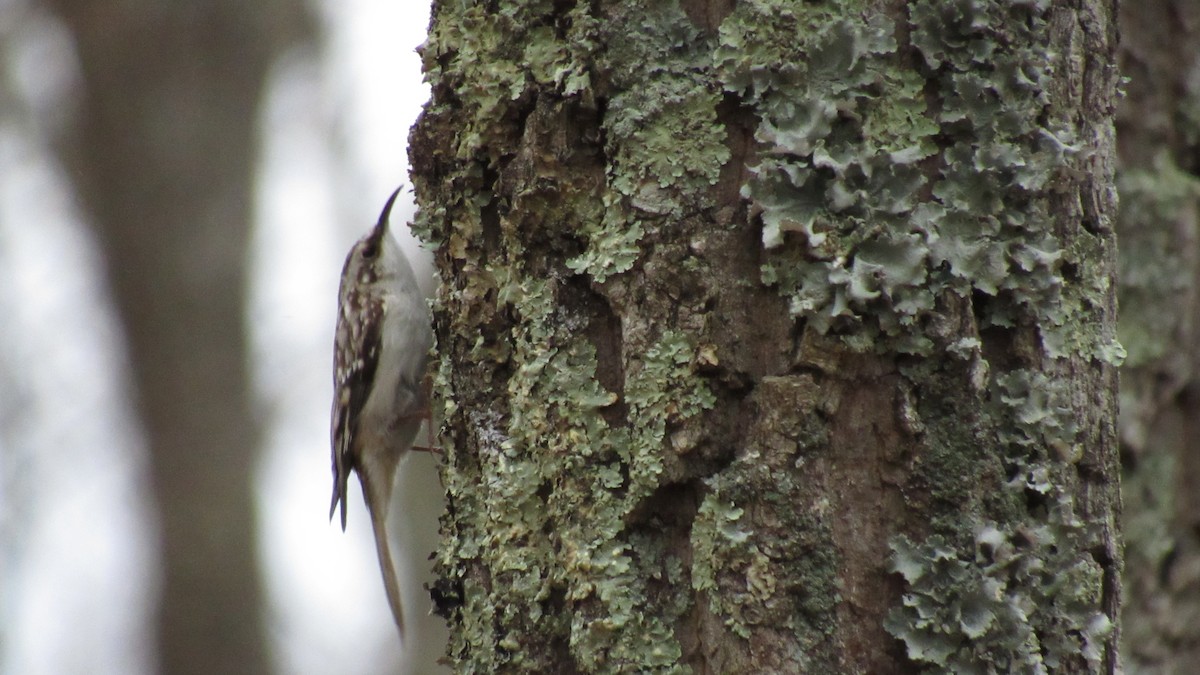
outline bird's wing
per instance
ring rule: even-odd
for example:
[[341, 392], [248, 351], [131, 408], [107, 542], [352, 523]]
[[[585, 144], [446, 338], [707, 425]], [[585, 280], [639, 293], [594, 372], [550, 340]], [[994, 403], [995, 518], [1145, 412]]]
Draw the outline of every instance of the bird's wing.
[[335, 362], [335, 393], [331, 424], [332, 458], [334, 482], [330, 511], [330, 519], [340, 504], [341, 524], [344, 531], [346, 524], [347, 484], [350, 472], [357, 468], [357, 460], [353, 455], [354, 438], [357, 431], [358, 418], [367, 400], [378, 362], [381, 343], [382, 321], [358, 321], [356, 317], [381, 316], [382, 307], [359, 310], [356, 302], [378, 302], [372, 298], [359, 296], [342, 303], [343, 310], [339, 313], [338, 326], [335, 348], [341, 354], [355, 355], [339, 373]]

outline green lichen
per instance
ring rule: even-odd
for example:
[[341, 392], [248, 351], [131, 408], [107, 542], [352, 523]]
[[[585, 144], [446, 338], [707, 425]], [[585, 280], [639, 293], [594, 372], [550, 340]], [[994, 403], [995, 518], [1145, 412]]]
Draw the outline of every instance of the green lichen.
[[[927, 286], [928, 238], [907, 224], [926, 179], [919, 165], [937, 151], [932, 139], [939, 130], [926, 113], [921, 75], [897, 64], [893, 19], [881, 15], [862, 20], [857, 2], [836, 6], [814, 3], [783, 10], [764, 2], [741, 3], [722, 25], [717, 56], [718, 72], [728, 89], [751, 101], [762, 120], [755, 134], [762, 149], [743, 192], [761, 212], [764, 245], [770, 253], [762, 277], [790, 299], [790, 310], [824, 333], [835, 325], [859, 324], [868, 312], [882, 317], [873, 331], [893, 335], [911, 334], [913, 319], [933, 307], [933, 296]], [[801, 243], [784, 247], [788, 233], [798, 234]], [[908, 341], [913, 350], [927, 350], [919, 341]], [[762, 63], [786, 64], [781, 68], [764, 69]]]
[[[707, 599], [709, 610], [723, 621], [733, 634], [745, 639], [764, 630], [785, 632], [801, 646], [796, 653], [815, 662], [835, 662], [828, 640], [836, 628], [838, 562], [826, 500], [809, 491], [786, 472], [773, 470], [755, 450], [724, 472], [706, 481], [710, 490], [702, 502], [692, 526], [692, 587]], [[764, 507], [781, 518], [757, 526], [752, 511]]]
[[1079, 453], [1075, 446], [1075, 440], [1078, 434], [1078, 422], [1070, 404], [1070, 384], [1064, 380], [1052, 378], [1044, 373], [1024, 370], [1016, 370], [998, 376], [996, 382], [996, 398], [1004, 408], [1000, 418], [1010, 421], [1000, 433], [1000, 440], [1026, 452], [1052, 449], [1059, 459], [1076, 458]]
[[[917, 1], [908, 4], [907, 46], [898, 45], [891, 19], [867, 19], [857, 3], [808, 3], [781, 11], [768, 2], [741, 2], [722, 27], [718, 64], [726, 88], [752, 105], [761, 119], [755, 132], [759, 156], [742, 193], [759, 209], [767, 257], [762, 278], [789, 299], [790, 311], [819, 333], [835, 333], [849, 348], [932, 355], [938, 346], [926, 331], [940, 310], [937, 300], [950, 293], [975, 304], [980, 328], [1038, 325], [1043, 353], [1051, 359], [1078, 355], [1111, 363], [1121, 358], [1114, 336], [1095, 327], [1108, 324], [1111, 244], [1103, 222], [1063, 243], [1049, 224], [1058, 185], [1083, 157], [1069, 121], [1057, 119], [1049, 96], [1056, 60], [1049, 47], [1048, 3], [985, 0]], [[1099, 610], [1103, 569], [1085, 553], [1098, 536], [1075, 516], [1065, 487], [1081, 454], [1069, 391], [1034, 371], [993, 372], [990, 391], [984, 391], [988, 367], [975, 347], [966, 356], [956, 341], [945, 346], [955, 356], [978, 362], [971, 376], [980, 388], [966, 396], [992, 400], [982, 424], [998, 437], [977, 440], [1004, 452], [990, 461], [955, 444], [925, 457], [936, 492], [955, 504], [984, 470], [998, 480], [1009, 471], [1008, 495], [987, 495], [958, 514], [931, 523], [936, 533], [919, 546], [902, 537], [892, 543], [909, 588], [905, 606], [889, 619], [889, 630], [907, 643], [911, 658], [953, 672], [1037, 671], [1079, 658], [1097, 669], [1108, 619]], [[978, 534], [977, 550], [938, 531], [961, 533], [966, 525]], [[910, 45], [925, 65], [917, 72], [899, 57]], [[981, 558], [981, 541], [1003, 552], [1003, 560]], [[1066, 584], [1052, 572], [1066, 569]], [[786, 64], [766, 70], [759, 63]]]
[[642, 226], [627, 213], [621, 205], [621, 200], [609, 197], [606, 200], [607, 207], [598, 227], [587, 231], [588, 247], [583, 253], [566, 261], [567, 267], [576, 273], [589, 274], [599, 282], [604, 282], [610, 275], [623, 273], [631, 269], [642, 253], [639, 243], [644, 234]]
[[1107, 616], [1096, 609], [1101, 603], [1103, 571], [1089, 556], [1076, 556], [1083, 526], [1063, 505], [1044, 526], [1011, 528], [988, 522], [974, 527], [974, 552], [969, 556], [937, 534], [917, 545], [902, 535], [891, 542], [893, 553], [891, 568], [906, 580], [903, 607], [889, 615], [884, 627], [905, 643], [909, 658], [944, 673], [1046, 672], [1068, 666], [1081, 654], [1089, 672], [1101, 672], [1104, 639], [1113, 628]]
[[695, 27], [674, 2], [652, 7], [625, 5], [607, 22], [609, 49], [600, 63], [611, 79], [612, 96], [608, 99], [604, 123], [611, 150], [610, 188], [633, 201], [634, 205], [655, 214], [680, 210], [687, 202], [683, 200], [715, 183], [721, 166], [729, 159], [723, 126], [717, 124], [716, 111], [722, 93], [715, 88], [710, 75], [712, 40]]
[[941, 282], [965, 297], [974, 289], [989, 295], [1013, 297], [1013, 302], [990, 302], [984, 317], [985, 325], [1012, 326], [1022, 311], [1046, 312], [1060, 304], [1063, 281], [1059, 272], [1064, 252], [1045, 224], [1050, 221], [1046, 187], [1071, 150], [1065, 129], [1050, 129], [1044, 121], [1049, 105], [1046, 82], [1052, 71], [1045, 54], [1049, 52], [1044, 3], [1011, 4], [979, 0], [957, 0], [949, 3], [915, 2], [911, 12], [912, 41], [930, 68], [936, 70], [943, 104], [937, 118], [943, 128], [952, 129], [956, 140], [942, 151], [939, 176], [932, 189], [936, 201], [919, 214], [934, 237], [931, 260], [950, 273]]
[[692, 571], [693, 588], [708, 595], [712, 611], [720, 616], [730, 616], [729, 622], [734, 633], [744, 638], [749, 638], [749, 628], [734, 615], [733, 607], [726, 607], [718, 582], [718, 573], [725, 570], [737, 570], [745, 566], [731, 563], [731, 554], [742, 558], [744, 554], [752, 555], [758, 552], [756, 548], [743, 546], [753, 533], [739, 526], [744, 510], [727, 503], [711, 494], [701, 504], [692, 528], [692, 535], [694, 543], [694, 559]]
[[[477, 477], [452, 473], [447, 488], [453, 496], [458, 519], [474, 526], [445, 541], [441, 556], [442, 568], [454, 570], [477, 559], [485, 564], [495, 582], [486, 595], [467, 586], [465, 622], [454, 652], [469, 656], [471, 668], [537, 665], [501, 661], [500, 654], [521, 654], [524, 640], [545, 638], [532, 627], [544, 621], [559, 621], [561, 616], [542, 608], [556, 592], [573, 608], [568, 623], [559, 624], [578, 663], [598, 671], [680, 672], [681, 651], [669, 618], [683, 613], [678, 602], [662, 609], [656, 605], [670, 598], [650, 598], [640, 568], [656, 557], [652, 547], [626, 530], [628, 517], [661, 483], [662, 455], [668, 423], [689, 419], [714, 403], [713, 396], [694, 372], [695, 350], [680, 334], [668, 332], [651, 345], [625, 383], [629, 426], [612, 427], [601, 413], [618, 399], [598, 384], [596, 348], [580, 334], [580, 318], [564, 312], [555, 282], [515, 275], [501, 279], [500, 297], [509, 299], [517, 318], [505, 415], [478, 415], [471, 420], [480, 451]], [[507, 627], [502, 637], [492, 634], [495, 625]], [[489, 636], [497, 641], [492, 649], [482, 647]], [[502, 509], [486, 508], [490, 504], [504, 504]]]
[[[1048, 229], [1051, 185], [1079, 153], [1068, 126], [1048, 120], [1047, 83], [1054, 69], [1047, 59], [1046, 2], [916, 1], [909, 6], [909, 40], [928, 68], [924, 74], [901, 60], [892, 18], [877, 15], [864, 19], [858, 3], [809, 3], [782, 11], [767, 2], [742, 2], [722, 26], [716, 62], [726, 87], [751, 102], [762, 119], [756, 132], [760, 155], [742, 192], [761, 211], [763, 242], [769, 253], [762, 278], [790, 299], [790, 311], [824, 334], [835, 329], [852, 346], [930, 355], [934, 345], [924, 337], [922, 321], [934, 311], [935, 299], [948, 291], [967, 298], [975, 291], [1004, 298], [983, 312], [986, 325], [1010, 326], [1028, 316], [1041, 323], [1051, 357], [1078, 353], [1112, 362], [1121, 356], [1113, 335], [1095, 335], [1094, 326], [1110, 290], [1102, 273], [1064, 281], [1063, 265], [1085, 266], [1109, 252], [1080, 242], [1067, 251]], [[761, 63], [787, 64], [780, 68], [762, 69]]]
[[694, 375], [695, 350], [683, 333], [671, 331], [666, 333], [647, 350], [640, 369], [630, 373], [626, 385], [626, 401], [629, 406], [632, 432], [628, 458], [630, 466], [631, 494], [635, 500], [648, 496], [651, 490], [658, 485], [662, 467], [661, 451], [668, 423], [687, 419], [714, 405], [716, 399], [705, 383]]
[[[701, 591], [711, 612], [742, 638], [776, 628], [794, 632], [807, 657], [835, 662], [837, 646], [823, 641], [837, 628], [837, 554], [819, 488], [792, 478], [797, 464], [771, 470], [779, 448], [755, 446], [707, 481], [691, 535], [691, 566], [629, 524], [664, 481], [667, 434], [717, 400], [695, 371], [696, 345], [650, 320], [633, 356], [622, 355], [625, 379], [618, 393], [598, 383], [599, 358], [568, 287], [581, 281], [593, 291], [650, 258], [647, 242], [711, 206], [708, 192], [730, 158], [724, 122], [754, 118], [755, 160], [743, 193], [762, 219], [763, 279], [786, 297], [793, 315], [857, 348], [930, 355], [943, 346], [956, 360], [981, 362], [979, 339], [935, 345], [925, 326], [945, 294], [993, 299], [981, 313], [982, 327], [1038, 324], [1049, 356], [1084, 354], [1112, 360], [1115, 342], [1089, 338], [1080, 326], [1102, 315], [1107, 287], [1091, 264], [1109, 251], [1093, 241], [1064, 245], [1048, 231], [1052, 185], [1081, 154], [1071, 133], [1048, 115], [1045, 1], [914, 0], [905, 27], [863, 3], [740, 1], [713, 36], [697, 30], [674, 2], [645, 6], [575, 4], [562, 16], [547, 2], [441, 3], [424, 57], [437, 102], [426, 113], [454, 120], [454, 140], [432, 144], [448, 153], [432, 174], [447, 200], [422, 209], [416, 228], [452, 262], [441, 316], [454, 336], [482, 335], [464, 353], [471, 364], [442, 362], [438, 390], [451, 395], [454, 369], [494, 367], [502, 394], [487, 409], [447, 407], [446, 416], [471, 435], [471, 457], [449, 448], [446, 485], [454, 510], [438, 561], [444, 577], [461, 585], [461, 621], [450, 648], [460, 670], [544, 670], [531, 641], [552, 638], [582, 670], [601, 672], [678, 672], [682, 649], [673, 631], [689, 611], [687, 587]], [[1018, 422], [991, 427], [1007, 452], [994, 462], [1019, 469], [1003, 498], [931, 527], [937, 534], [922, 542], [893, 541], [908, 596], [888, 625], [917, 661], [933, 665], [1050, 664], [1081, 654], [1091, 663], [1106, 627], [1096, 608], [1098, 566], [1078, 554], [1089, 534], [1057, 487], [1077, 449], [1062, 390], [1026, 371], [993, 374], [988, 415]], [[538, 112], [566, 109], [598, 145], [593, 186], [554, 175], [555, 151], [531, 160], [520, 153], [558, 148], [536, 137]], [[978, 478], [981, 439], [963, 439], [936, 458], [964, 484]], [[526, 249], [532, 231], [563, 233], [551, 248], [569, 252], [565, 271], [553, 262], [530, 270]], [[766, 537], [754, 503], [786, 513], [785, 537]], [[782, 447], [821, 448], [826, 422], [815, 420]], [[929, 607], [935, 578], [951, 588], [949, 608]], [[975, 536], [939, 540], [965, 522]], [[1037, 495], [1038, 513], [1021, 513], [1028, 493]], [[1038, 568], [1070, 570], [1056, 581]], [[573, 205], [587, 191], [591, 212]]]
[[1048, 2], [1005, 3], [988, 0], [914, 3], [910, 17], [913, 41], [930, 68], [939, 72], [943, 104], [938, 121], [956, 134], [956, 143], [943, 150], [940, 180], [933, 186], [937, 204], [922, 214], [936, 238], [932, 261], [947, 266], [953, 278], [951, 287], [965, 297], [968, 290], [979, 290], [1002, 301], [987, 303], [983, 325], [1012, 326], [1031, 318], [1041, 327], [1043, 349], [1051, 359], [1079, 355], [1115, 364], [1124, 356], [1106, 317], [1111, 289], [1103, 267], [1111, 263], [1112, 241], [1103, 235], [1108, 223], [1093, 223], [1100, 235], [1078, 232], [1067, 249], [1047, 226], [1055, 185], [1066, 172], [1087, 160], [1069, 120], [1053, 117], [1047, 90], [1061, 56], [1049, 49]]
[[512, 154], [521, 136], [520, 128], [531, 99], [542, 93], [576, 97], [592, 85], [587, 65], [597, 47], [595, 32], [597, 24], [586, 6], [578, 6], [560, 18], [553, 3], [537, 0], [507, 2], [493, 11], [484, 3], [441, 3], [427, 40], [420, 50], [426, 79], [436, 91], [424, 114], [430, 118], [453, 117], [457, 126], [450, 148], [429, 148], [457, 166], [451, 174], [439, 177], [453, 188], [444, 192], [449, 199], [423, 205], [411, 227], [414, 233], [429, 245], [447, 245], [454, 257], [466, 260], [466, 250], [477, 243], [482, 235], [481, 211], [496, 197], [488, 173]]
[[[989, 511], [1005, 520], [987, 519], [978, 508], [969, 509], [959, 518], [934, 523], [935, 533], [918, 543], [901, 535], [891, 541], [893, 570], [905, 578], [904, 604], [887, 618], [886, 629], [905, 643], [910, 659], [933, 666], [937, 672], [1044, 672], [1083, 661], [1089, 672], [1100, 672], [1111, 620], [1102, 610], [1104, 571], [1088, 552], [1099, 537], [1094, 525], [1077, 517], [1073, 500], [1063, 487], [1080, 456], [1078, 423], [1071, 407], [1070, 385], [1035, 371], [1017, 370], [995, 375], [990, 387], [990, 416], [999, 421], [997, 432], [1009, 476], [1002, 495], [992, 495]], [[974, 534], [970, 547], [957, 535], [965, 530]]]
[[716, 182], [721, 168], [730, 158], [723, 126], [716, 121], [721, 92], [711, 78], [711, 38], [701, 33], [673, 2], [649, 8], [636, 4], [618, 6], [604, 23], [607, 49], [597, 63], [610, 79], [611, 94], [606, 103], [603, 127], [606, 141], [608, 192], [605, 197], [605, 216], [595, 229], [586, 231], [588, 249], [566, 263], [574, 272], [591, 274], [598, 282], [630, 269], [641, 254], [638, 243], [643, 235], [694, 209], [707, 188]]
[[[665, 577], [670, 588], [687, 588], [689, 569], [630, 526], [631, 516], [662, 486], [667, 432], [715, 403], [715, 398], [695, 372], [695, 348], [680, 332], [660, 331], [627, 363], [620, 393], [599, 385], [597, 350], [585, 334], [589, 316], [573, 313], [559, 269], [548, 275], [522, 261], [527, 239], [538, 227], [557, 238], [552, 248], [569, 253], [567, 268], [600, 283], [633, 267], [643, 254], [641, 239], [696, 209], [730, 155], [716, 113], [723, 91], [710, 77], [712, 38], [701, 35], [673, 2], [652, 10], [633, 5], [607, 8], [601, 21], [586, 2], [562, 12], [561, 3], [528, 1], [490, 7], [485, 3], [441, 3], [422, 55], [435, 96], [426, 113], [428, 120], [454, 119], [454, 139], [423, 137], [438, 168], [424, 175], [442, 181], [440, 202], [423, 208], [413, 229], [451, 260], [456, 272], [441, 288], [440, 307], [471, 308], [441, 314], [453, 335], [480, 335], [465, 351], [471, 365], [441, 363], [437, 390], [453, 401], [453, 374], [466, 367], [503, 372], [507, 391], [496, 408], [446, 406], [445, 417], [471, 433], [471, 456], [450, 448], [445, 483], [454, 513], [438, 559], [444, 582], [457, 583], [461, 622], [450, 649], [460, 668], [484, 672], [544, 669], [545, 635], [557, 636], [579, 668], [592, 672], [681, 672], [682, 654], [673, 626], [687, 609], [687, 595], [648, 588], [646, 578]], [[556, 126], [537, 117], [549, 111], [594, 118], [604, 126], [594, 131], [606, 160], [603, 192], [586, 177], [565, 191], [552, 174], [536, 184], [508, 171], [519, 154], [547, 143], [532, 136]], [[519, 156], [516, 167], [552, 173], [562, 156]], [[497, 340], [489, 329], [507, 326]], [[621, 406], [619, 424], [611, 412]]]
[[523, 100], [536, 91], [553, 91], [568, 95], [584, 90], [591, 83], [585, 66], [595, 45], [592, 32], [595, 26], [585, 7], [575, 8], [563, 22], [564, 28], [560, 33], [555, 26], [557, 19], [553, 2], [531, 1], [509, 2], [492, 12], [484, 3], [448, 3], [439, 7], [437, 20], [432, 23], [430, 36], [422, 49], [423, 65], [427, 81], [443, 85], [460, 82], [471, 83], [456, 102], [465, 107], [460, 117], [470, 122], [456, 136], [456, 155], [463, 159], [477, 158], [481, 151], [491, 151], [493, 161], [508, 144], [494, 142], [509, 135], [505, 130], [514, 123]]
[[692, 588], [732, 633], [748, 640], [777, 631], [798, 646], [790, 655], [798, 669], [817, 668], [839, 662], [834, 638], [837, 628], [839, 559], [833, 535], [830, 501], [821, 488], [796, 471], [808, 458], [822, 455], [828, 448], [827, 430], [814, 411], [819, 388], [809, 376], [766, 377], [755, 394], [763, 409], [762, 432], [751, 430], [749, 444], [731, 465], [705, 480], [706, 492], [691, 527]]

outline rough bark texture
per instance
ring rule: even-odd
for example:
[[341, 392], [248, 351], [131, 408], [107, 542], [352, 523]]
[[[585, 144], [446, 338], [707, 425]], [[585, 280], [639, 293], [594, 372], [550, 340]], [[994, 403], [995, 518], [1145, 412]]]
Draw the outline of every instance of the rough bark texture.
[[1121, 69], [1129, 81], [1118, 111], [1121, 262], [1120, 266], [1121, 340], [1130, 354], [1122, 370], [1120, 431], [1124, 479], [1127, 572], [1124, 623], [1125, 658], [1131, 673], [1191, 673], [1200, 656], [1200, 540], [1200, 270], [1200, 5], [1184, 0], [1153, 0], [1123, 3]]
[[246, 289], [245, 254], [251, 216], [258, 100], [273, 57], [296, 35], [295, 8], [284, 2], [163, 3], [150, 1], [104, 2], [55, 0], [52, 4], [74, 36], [84, 83], [78, 118], [60, 146], [105, 254], [107, 272], [129, 345], [138, 408], [149, 442], [152, 489], [158, 509], [163, 566], [157, 626], [158, 670], [164, 673], [268, 673], [252, 486], [259, 430], [252, 413], [244, 327]]
[[442, 284], [436, 310], [449, 503], [435, 597], [453, 625], [450, 656], [461, 669], [479, 672], [1034, 672], [1115, 672], [1120, 597], [1115, 385], [1113, 102], [1115, 82], [1115, 6], [1103, 2], [991, 1], [757, 2], [436, 3], [424, 57], [434, 96], [411, 138], [422, 233], [436, 246]]

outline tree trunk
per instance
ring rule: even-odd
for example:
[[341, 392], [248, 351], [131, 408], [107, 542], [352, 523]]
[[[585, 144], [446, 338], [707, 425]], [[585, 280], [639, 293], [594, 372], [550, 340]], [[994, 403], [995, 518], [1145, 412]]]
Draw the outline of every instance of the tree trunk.
[[1124, 653], [1132, 671], [1151, 673], [1193, 672], [1200, 657], [1200, 626], [1194, 619], [1200, 612], [1200, 426], [1200, 85], [1196, 78], [1200, 61], [1200, 8], [1195, 3], [1177, 0], [1123, 2], [1121, 68], [1130, 80], [1118, 111], [1121, 210], [1118, 226], [1121, 242], [1121, 339], [1130, 353], [1121, 373], [1121, 445], [1124, 474], [1125, 525], [1128, 532]]
[[107, 273], [127, 336], [138, 407], [149, 440], [151, 479], [158, 510], [163, 566], [157, 625], [160, 673], [261, 673], [269, 672], [252, 491], [260, 428], [253, 417], [245, 338], [246, 242], [251, 220], [258, 102], [271, 61], [296, 33], [295, 8], [284, 2], [159, 3], [145, 2], [104, 3], [58, 0], [51, 3], [73, 34], [84, 81], [80, 115], [60, 146], [104, 251]]
[[421, 233], [436, 246], [442, 285], [435, 312], [448, 498], [435, 599], [452, 624], [450, 657], [461, 670], [480, 672], [972, 672], [1115, 672], [1120, 598], [1115, 390], [1113, 184], [1114, 7], [1101, 1], [758, 2], [736, 3], [437, 3], [423, 56], [434, 96], [411, 138]]

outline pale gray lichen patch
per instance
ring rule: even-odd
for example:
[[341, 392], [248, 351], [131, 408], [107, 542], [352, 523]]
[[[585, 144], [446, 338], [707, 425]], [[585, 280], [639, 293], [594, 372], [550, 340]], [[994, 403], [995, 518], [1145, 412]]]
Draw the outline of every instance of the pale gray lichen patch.
[[[908, 39], [928, 70], [922, 74], [902, 60], [893, 18], [863, 13], [857, 2], [834, 6], [814, 2], [784, 9], [765, 1], [740, 3], [722, 26], [716, 60], [726, 88], [752, 103], [761, 120], [756, 131], [759, 157], [742, 192], [759, 210], [767, 256], [762, 278], [789, 298], [791, 311], [822, 333], [835, 329], [851, 346], [930, 354], [934, 344], [922, 335], [923, 323], [945, 291], [969, 298], [974, 291], [998, 298], [980, 313], [986, 325], [1011, 326], [1028, 318], [1040, 323], [1049, 357], [1079, 354], [1111, 362], [1121, 357], [1113, 335], [1094, 336], [1092, 327], [1110, 291], [1101, 274], [1064, 279], [1064, 265], [1082, 267], [1107, 252], [1078, 241], [1067, 250], [1048, 227], [1054, 182], [1083, 157], [1069, 125], [1049, 118], [1048, 82], [1054, 75], [1055, 55], [1048, 50], [1047, 3], [982, 0], [926, 1], [909, 4]], [[773, 62], [787, 65], [769, 70], [758, 65]]]
[[[808, 319], [817, 330], [862, 323], [865, 316], [876, 315], [882, 320], [869, 331], [895, 336], [911, 334], [914, 319], [933, 307], [933, 296], [928, 287], [928, 236], [908, 223], [927, 180], [920, 165], [937, 152], [933, 139], [938, 129], [927, 113], [920, 73], [898, 65], [894, 20], [880, 14], [864, 20], [857, 2], [837, 7], [816, 3], [783, 9], [768, 2], [742, 2], [722, 25], [716, 59], [725, 87], [753, 105], [761, 120], [754, 136], [759, 144], [758, 157], [743, 192], [760, 213], [767, 256], [762, 279], [789, 297], [792, 314]], [[901, 341], [915, 351], [928, 351], [920, 339]], [[762, 68], [761, 63], [786, 64], [776, 69]]]
[[1089, 672], [1101, 672], [1104, 640], [1113, 628], [1107, 616], [1098, 610], [1102, 597], [1103, 569], [1087, 556], [1073, 557], [1079, 546], [1083, 526], [1063, 503], [1057, 506], [1046, 523], [1039, 526], [1012, 528], [994, 523], [977, 524], [973, 557], [936, 534], [917, 544], [902, 536], [892, 541], [892, 569], [906, 580], [903, 605], [885, 621], [888, 631], [905, 642], [909, 658], [943, 673], [1050, 672], [1072, 665], [1080, 654]]

